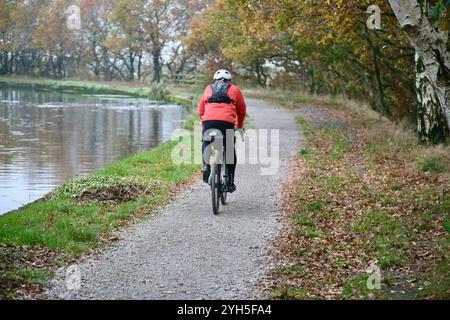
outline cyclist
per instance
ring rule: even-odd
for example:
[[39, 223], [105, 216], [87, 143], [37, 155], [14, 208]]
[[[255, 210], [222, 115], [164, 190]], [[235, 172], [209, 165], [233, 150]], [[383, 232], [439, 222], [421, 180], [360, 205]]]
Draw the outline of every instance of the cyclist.
[[[229, 71], [221, 69], [214, 74], [214, 83], [206, 88], [198, 107], [199, 116], [202, 122], [204, 136], [206, 132], [212, 129], [220, 130], [224, 139], [224, 146], [226, 149], [226, 130], [233, 130], [233, 138], [235, 128], [242, 136], [244, 132], [243, 126], [246, 115], [246, 104], [242, 93], [240, 89], [232, 83], [232, 76]], [[234, 163], [231, 164], [227, 163], [229, 175], [228, 188], [228, 192], [232, 193], [237, 190], [234, 181], [235, 170], [237, 161], [236, 156], [236, 152], [234, 152]], [[209, 163], [205, 163], [205, 155], [203, 159], [204, 166], [202, 171], [204, 183], [208, 183], [211, 170]], [[202, 150], [203, 155], [209, 143], [203, 139]]]

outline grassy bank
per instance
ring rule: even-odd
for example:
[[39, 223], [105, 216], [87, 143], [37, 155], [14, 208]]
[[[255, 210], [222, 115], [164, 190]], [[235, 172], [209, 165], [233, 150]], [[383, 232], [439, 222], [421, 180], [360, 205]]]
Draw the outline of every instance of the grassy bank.
[[[181, 88], [184, 90], [170, 90], [166, 84], [152, 84], [148, 85], [135, 82], [107, 82], [85, 81], [40, 79], [8, 76], [0, 76], [0, 85], [29, 88], [30, 87], [37, 88], [41, 90], [62, 92], [66, 93], [87, 94], [102, 94], [125, 95], [144, 98], [148, 98], [155, 101], [161, 101], [177, 103], [180, 102], [182, 103], [184, 99], [193, 97], [192, 91], [198, 91], [196, 90]], [[191, 94], [186, 94], [187, 92]]]
[[[418, 144], [417, 139], [410, 130], [380, 117], [374, 112], [358, 103], [337, 99], [297, 96], [284, 93], [258, 94], [254, 91], [253, 96], [268, 99], [297, 113], [297, 120], [308, 141], [294, 158], [290, 181], [285, 186], [285, 227], [275, 249], [281, 265], [273, 271], [272, 295], [277, 299], [450, 299], [449, 249], [450, 237], [450, 150], [448, 145], [429, 147]], [[367, 284], [370, 275], [366, 271], [372, 263], [381, 269], [381, 289], [369, 290]]]
[[37, 88], [50, 91], [58, 91], [70, 93], [85, 93], [118, 94], [122, 94], [140, 97], [149, 97], [149, 89], [144, 86], [131, 86], [124, 84], [113, 84], [94, 82], [82, 81], [59, 80], [12, 77], [0, 76], [0, 84], [6, 85], [21, 86], [27, 87], [31, 86]]
[[[115, 230], [152, 214], [156, 208], [165, 205], [182, 185], [190, 182], [200, 167], [195, 165], [173, 165], [171, 158], [172, 150], [178, 142], [170, 141], [150, 151], [137, 154], [95, 172], [86, 178], [68, 181], [45, 197], [20, 209], [0, 217], [0, 298], [39, 297], [46, 282], [57, 268], [68, 264], [84, 254], [103, 247], [118, 239], [113, 236]], [[193, 101], [174, 96], [171, 100], [192, 109]], [[193, 117], [183, 127], [192, 131], [195, 116]]]

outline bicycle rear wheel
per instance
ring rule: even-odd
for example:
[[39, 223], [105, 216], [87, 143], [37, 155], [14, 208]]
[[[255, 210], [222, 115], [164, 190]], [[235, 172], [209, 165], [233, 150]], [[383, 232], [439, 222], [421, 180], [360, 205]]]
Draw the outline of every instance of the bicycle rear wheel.
[[217, 164], [212, 165], [211, 178], [211, 182], [212, 204], [213, 212], [216, 216], [218, 214], [219, 210], [221, 194], [220, 190], [221, 188], [221, 172], [220, 168], [221, 166]]
[[227, 197], [228, 191], [227, 193], [228, 177], [228, 171], [226, 165], [222, 165], [221, 168], [222, 168], [221, 172], [221, 176], [223, 177], [221, 188], [222, 187], [221, 197], [221, 201], [222, 205], [226, 205], [227, 203]]

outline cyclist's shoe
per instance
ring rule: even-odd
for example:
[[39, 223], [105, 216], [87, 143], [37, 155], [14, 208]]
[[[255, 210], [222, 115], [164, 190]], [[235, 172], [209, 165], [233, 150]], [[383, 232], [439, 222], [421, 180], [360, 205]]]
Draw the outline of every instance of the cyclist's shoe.
[[236, 185], [233, 183], [229, 183], [227, 187], [227, 191], [228, 193], [232, 193], [236, 191], [237, 189]]
[[202, 170], [203, 176], [203, 180], [205, 183], [209, 183], [209, 179], [211, 171], [211, 169], [210, 165], [204, 165], [203, 169]]

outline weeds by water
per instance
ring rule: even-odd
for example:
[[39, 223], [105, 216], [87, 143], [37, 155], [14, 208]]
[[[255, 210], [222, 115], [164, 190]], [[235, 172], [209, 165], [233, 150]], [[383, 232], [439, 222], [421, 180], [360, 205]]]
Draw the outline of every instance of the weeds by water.
[[[20, 209], [0, 217], [0, 259], [7, 256], [5, 264], [0, 260], [0, 298], [15, 298], [32, 293], [40, 292], [48, 277], [56, 268], [93, 249], [110, 244], [112, 233], [117, 229], [142, 218], [150, 216], [155, 209], [166, 204], [182, 184], [188, 183], [199, 170], [198, 165], [173, 165], [171, 158], [172, 149], [177, 145], [176, 141], [169, 141], [150, 151], [134, 155], [96, 172], [86, 178], [68, 181], [45, 197]], [[192, 102], [178, 98], [173, 99], [182, 104], [191, 109]], [[193, 117], [185, 125], [186, 130], [193, 126]], [[25, 256], [27, 263], [22, 263]], [[40, 251], [45, 253], [36, 255]]]

